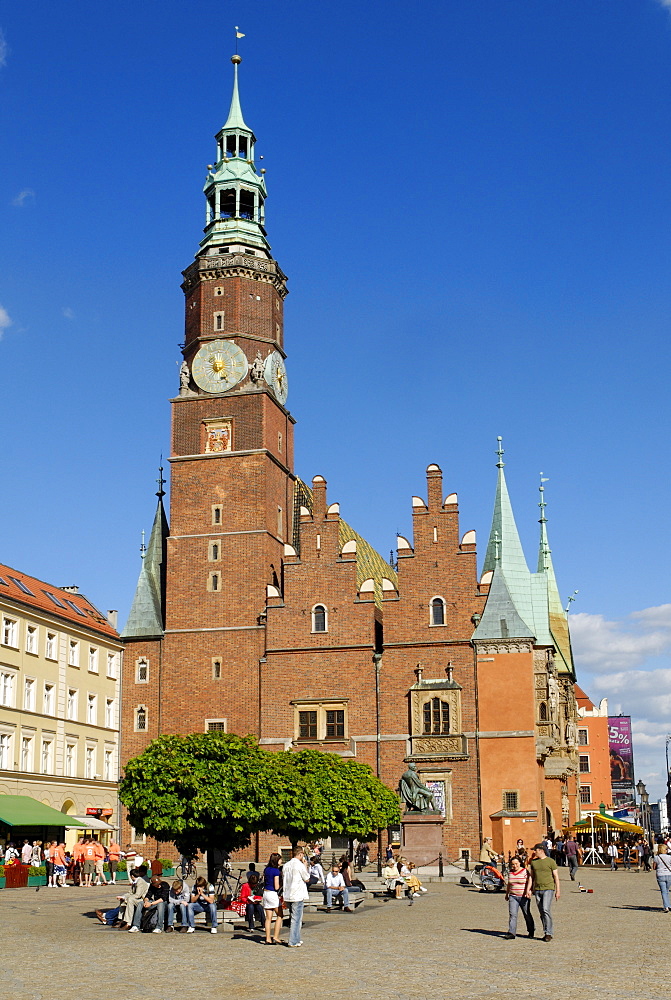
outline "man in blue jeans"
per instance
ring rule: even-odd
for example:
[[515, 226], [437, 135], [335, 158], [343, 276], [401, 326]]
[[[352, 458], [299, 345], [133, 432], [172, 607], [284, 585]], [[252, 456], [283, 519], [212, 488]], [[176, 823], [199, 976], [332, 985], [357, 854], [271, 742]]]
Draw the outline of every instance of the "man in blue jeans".
[[331, 871], [326, 877], [325, 889], [326, 907], [327, 912], [331, 912], [333, 896], [341, 894], [345, 912], [353, 912], [349, 905], [349, 893], [345, 881], [338, 864], [333, 864]]
[[530, 879], [525, 895], [530, 898], [532, 890], [535, 896], [544, 931], [543, 941], [548, 942], [553, 939], [553, 926], [551, 909], [553, 897], [558, 901], [560, 897], [560, 888], [558, 867], [555, 861], [547, 855], [545, 844], [540, 843], [534, 846], [532, 857], [529, 863]]
[[283, 898], [290, 908], [291, 916], [289, 942], [289, 947], [298, 947], [302, 945], [301, 931], [304, 905], [308, 898], [307, 884], [310, 878], [303, 848], [294, 848], [292, 855], [292, 859], [284, 865], [282, 873]]

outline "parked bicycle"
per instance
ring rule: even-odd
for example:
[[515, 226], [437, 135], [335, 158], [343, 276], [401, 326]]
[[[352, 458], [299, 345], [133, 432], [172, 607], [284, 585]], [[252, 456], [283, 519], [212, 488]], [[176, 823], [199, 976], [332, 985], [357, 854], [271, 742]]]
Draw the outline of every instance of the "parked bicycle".
[[500, 858], [500, 869], [491, 864], [478, 864], [471, 874], [471, 883], [482, 891], [488, 892], [493, 891], [502, 891], [505, 887], [508, 868], [502, 856]]
[[198, 876], [198, 871], [194, 859], [182, 855], [178, 866], [177, 867], [177, 873], [183, 882], [194, 883]]

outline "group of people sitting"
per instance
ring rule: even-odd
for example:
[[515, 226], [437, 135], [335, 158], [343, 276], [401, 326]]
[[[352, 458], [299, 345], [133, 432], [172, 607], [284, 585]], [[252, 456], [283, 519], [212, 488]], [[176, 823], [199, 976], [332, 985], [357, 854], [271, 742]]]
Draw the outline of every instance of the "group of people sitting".
[[212, 934], [217, 934], [217, 907], [214, 887], [203, 877], [197, 877], [192, 889], [182, 880], [175, 880], [171, 886], [158, 875], [154, 875], [147, 881], [147, 867], [143, 865], [128, 873], [131, 884], [129, 892], [116, 898], [119, 904], [105, 911], [96, 909], [96, 915], [100, 923], [133, 933], [143, 930], [155, 933], [174, 932], [175, 917], [179, 916], [181, 933], [195, 933], [195, 916], [199, 913], [205, 913]]
[[387, 864], [382, 873], [389, 891], [395, 898], [400, 899], [406, 891], [411, 898], [419, 897], [421, 893], [426, 893], [427, 889], [422, 884], [415, 873], [415, 865], [400, 855], [397, 859], [393, 857], [387, 860]]

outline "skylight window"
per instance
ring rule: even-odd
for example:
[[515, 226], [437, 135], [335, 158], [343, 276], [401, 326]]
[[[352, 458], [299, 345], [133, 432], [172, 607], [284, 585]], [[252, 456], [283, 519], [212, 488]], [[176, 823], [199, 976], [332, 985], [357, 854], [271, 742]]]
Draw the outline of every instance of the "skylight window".
[[42, 592], [51, 600], [54, 605], [65, 610], [65, 606], [53, 593], [43, 590]]
[[8, 586], [8, 584], [6, 580], [4, 578], [0, 577], [0, 584], [5, 585], [3, 586]]
[[73, 610], [78, 614], [83, 617], [85, 617], [85, 612], [69, 599], [65, 599], [65, 603]]
[[35, 596], [32, 591], [28, 588], [24, 582], [17, 578], [10, 576], [9, 579], [21, 590], [26, 594], [30, 596]]

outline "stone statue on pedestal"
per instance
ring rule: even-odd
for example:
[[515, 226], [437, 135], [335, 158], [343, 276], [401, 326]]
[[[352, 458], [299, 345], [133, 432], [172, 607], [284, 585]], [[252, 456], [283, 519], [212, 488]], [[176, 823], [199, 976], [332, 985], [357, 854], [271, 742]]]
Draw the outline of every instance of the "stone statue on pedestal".
[[438, 813], [435, 804], [433, 792], [427, 788], [417, 773], [415, 762], [410, 762], [406, 771], [401, 777], [398, 791], [406, 806], [406, 812], [415, 812], [428, 815]]

